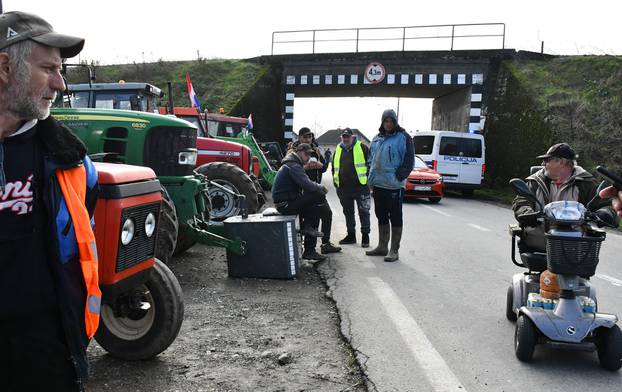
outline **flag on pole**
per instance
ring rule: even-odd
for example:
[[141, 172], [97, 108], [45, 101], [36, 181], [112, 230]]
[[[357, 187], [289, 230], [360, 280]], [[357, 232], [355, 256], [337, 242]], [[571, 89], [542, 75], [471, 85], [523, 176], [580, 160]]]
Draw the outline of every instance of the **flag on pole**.
[[189, 98], [192, 106], [193, 107], [197, 108], [197, 110], [201, 111], [201, 106], [197, 96], [190, 80], [190, 77], [188, 72], [186, 75], [187, 86]]
[[254, 129], [253, 128], [252, 114], [253, 113], [249, 114], [247, 121], [247, 128], [250, 130]]

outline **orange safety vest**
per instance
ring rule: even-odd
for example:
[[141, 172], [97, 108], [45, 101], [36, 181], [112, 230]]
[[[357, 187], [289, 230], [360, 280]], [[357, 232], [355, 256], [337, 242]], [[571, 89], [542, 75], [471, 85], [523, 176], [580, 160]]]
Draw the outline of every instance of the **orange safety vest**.
[[74, 226], [80, 259], [81, 268], [87, 291], [87, 299], [85, 307], [85, 319], [86, 333], [89, 339], [93, 337], [98, 327], [101, 302], [101, 293], [98, 282], [98, 259], [95, 238], [91, 225], [89, 214], [85, 205], [86, 188], [86, 170], [82, 165], [71, 169], [63, 170], [57, 170], [56, 175]]

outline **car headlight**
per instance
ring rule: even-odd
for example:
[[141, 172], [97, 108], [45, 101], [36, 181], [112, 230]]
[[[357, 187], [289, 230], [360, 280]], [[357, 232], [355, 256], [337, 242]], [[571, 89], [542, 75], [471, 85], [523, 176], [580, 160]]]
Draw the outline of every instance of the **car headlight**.
[[442, 176], [438, 178], [437, 181], [437, 182], [442, 183], [443, 183], [444, 180]]
[[121, 232], [121, 241], [123, 245], [128, 245], [132, 240], [134, 236], [135, 232], [135, 226], [134, 222], [131, 218], [127, 218], [123, 224]]
[[154, 214], [153, 213], [149, 213], [146, 218], [145, 221], [145, 232], [146, 236], [150, 238], [154, 234], [156, 226], [156, 219]]
[[190, 165], [195, 166], [197, 161], [197, 151], [195, 150], [190, 150], [188, 151], [183, 151], [179, 153], [178, 159], [178, 163], [182, 165]]

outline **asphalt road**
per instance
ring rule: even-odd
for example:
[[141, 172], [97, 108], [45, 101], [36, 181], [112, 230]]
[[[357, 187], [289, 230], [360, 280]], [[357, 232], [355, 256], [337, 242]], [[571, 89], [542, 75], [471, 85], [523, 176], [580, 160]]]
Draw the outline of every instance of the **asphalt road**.
[[[403, 208], [405, 225], [399, 262], [386, 264], [381, 257], [367, 257], [360, 245], [347, 245], [341, 254], [334, 256], [320, 267], [340, 312], [342, 332], [351, 342], [367, 376], [370, 390], [389, 391], [617, 391], [622, 389], [622, 372], [608, 372], [599, 367], [596, 353], [570, 352], [537, 347], [533, 362], [527, 364], [518, 361], [514, 355], [513, 342], [515, 326], [504, 317], [506, 290], [514, 273], [522, 271], [510, 261], [510, 239], [507, 228], [514, 220], [510, 209], [482, 202], [455, 197], [443, 199], [440, 204], [431, 204], [426, 201], [405, 203]], [[622, 268], [622, 236], [611, 232], [602, 247], [598, 275], [591, 280], [598, 291], [599, 311], [622, 315]], [[329, 199], [334, 212], [333, 234], [335, 243], [345, 235], [345, 225], [340, 205], [331, 187]], [[376, 221], [372, 209], [372, 245], [377, 242]]]

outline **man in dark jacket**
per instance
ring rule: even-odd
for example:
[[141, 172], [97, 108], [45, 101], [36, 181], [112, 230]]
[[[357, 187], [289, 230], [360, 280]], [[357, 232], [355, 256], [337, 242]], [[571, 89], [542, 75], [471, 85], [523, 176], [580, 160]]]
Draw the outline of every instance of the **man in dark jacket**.
[[327, 202], [325, 196], [328, 190], [323, 186], [310, 180], [304, 169], [304, 165], [309, 162], [312, 151], [310, 144], [302, 143], [296, 146], [294, 152], [287, 153], [275, 178], [272, 189], [272, 198], [278, 211], [284, 215], [301, 215], [301, 232], [304, 236], [304, 246], [303, 259], [322, 260], [326, 258], [315, 250], [316, 238], [322, 237], [323, 233], [316, 231], [319, 224], [321, 205]]
[[[86, 209], [91, 217], [96, 203], [97, 175], [93, 165], [85, 155], [87, 149], [68, 129], [49, 116], [49, 109], [57, 93], [66, 89], [60, 72], [61, 59], [76, 56], [83, 47], [84, 39], [57, 34], [47, 22], [34, 15], [11, 11], [0, 16], [0, 391], [81, 391], [88, 374], [86, 352], [88, 342], [85, 307], [88, 289], [84, 279], [72, 216], [67, 207], [68, 203], [75, 207], [74, 200], [66, 201], [59, 183], [60, 175], [65, 185], [67, 171], [84, 168], [86, 190], [86, 199], [83, 204], [76, 207]], [[98, 312], [98, 302], [88, 307]]]
[[[412, 170], [414, 163], [414, 148], [412, 139], [403, 128], [399, 126], [396, 113], [390, 109], [383, 112], [379, 132], [372, 141], [370, 156], [370, 167], [368, 183], [373, 190], [375, 213], [378, 219], [379, 231], [379, 243], [376, 248], [365, 253], [369, 255], [378, 255], [385, 256], [384, 261], [391, 262], [399, 259], [398, 252], [401, 240], [403, 223], [402, 214], [402, 204], [405, 181]], [[389, 237], [391, 241], [391, 246], [388, 250]]]
[[341, 142], [336, 148], [332, 166], [333, 181], [346, 219], [347, 236], [341, 240], [339, 244], [356, 244], [355, 202], [357, 204], [362, 236], [361, 245], [364, 249], [369, 247], [370, 219], [371, 198], [369, 189], [367, 185], [369, 166], [369, 148], [358, 140], [350, 128], [346, 128], [341, 135]]
[[[310, 160], [304, 165], [305, 171], [311, 180], [319, 184], [322, 182], [322, 176], [327, 170], [330, 160], [330, 155], [322, 155], [318, 146], [314, 139], [314, 135], [309, 128], [304, 127], [299, 130], [298, 136], [298, 140], [290, 144], [288, 152], [295, 152], [295, 148], [302, 143], [310, 144], [311, 152]], [[332, 211], [328, 202], [320, 206], [321, 233], [323, 233], [321, 249], [322, 254], [341, 252], [341, 248], [333, 245], [330, 240], [332, 225]], [[309, 246], [315, 246], [316, 239], [309, 241]]]
[[[536, 157], [542, 160], [543, 168], [526, 178], [527, 184], [543, 206], [553, 201], [577, 201], [594, 211], [599, 217], [607, 222], [613, 223], [617, 222], [618, 218], [611, 206], [611, 201], [607, 199], [597, 199], [593, 205], [587, 205], [596, 195], [599, 182], [594, 176], [575, 163], [576, 153], [567, 143], [559, 143], [550, 147], [546, 154]], [[518, 195], [514, 200], [512, 206], [516, 218], [523, 227], [536, 227], [533, 231], [529, 230], [525, 243], [534, 250], [543, 251], [545, 244], [543, 231], [537, 222], [535, 212], [536, 207], [530, 200]]]

